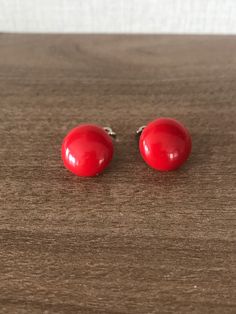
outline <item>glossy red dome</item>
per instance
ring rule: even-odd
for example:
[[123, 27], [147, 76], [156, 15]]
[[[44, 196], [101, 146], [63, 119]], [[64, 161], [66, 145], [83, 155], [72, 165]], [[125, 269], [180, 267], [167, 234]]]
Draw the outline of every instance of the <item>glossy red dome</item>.
[[112, 140], [109, 136], [104, 129], [98, 126], [90, 124], [84, 124], [78, 126], [69, 132], [64, 139], [62, 146], [62, 157], [65, 167], [73, 173], [79, 176], [94, 176], [102, 172], [108, 165], [112, 159], [113, 155], [113, 144]]
[[155, 169], [162, 171], [167, 171], [174, 170], [180, 167], [188, 158], [191, 152], [192, 143], [191, 141], [191, 137], [187, 129], [179, 122], [173, 119], [169, 118], [160, 118], [152, 122], [147, 125], [142, 132], [139, 142], [139, 146], [140, 152], [145, 162], [150, 166]]

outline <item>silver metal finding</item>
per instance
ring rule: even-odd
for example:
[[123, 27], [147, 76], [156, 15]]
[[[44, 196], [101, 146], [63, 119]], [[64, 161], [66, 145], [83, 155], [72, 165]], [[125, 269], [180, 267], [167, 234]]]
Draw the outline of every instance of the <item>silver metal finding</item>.
[[140, 136], [146, 126], [142, 126], [138, 128], [136, 132], [136, 135], [139, 136]]
[[108, 135], [114, 138], [116, 138], [116, 134], [112, 129], [111, 127], [103, 127], [103, 128], [107, 133]]

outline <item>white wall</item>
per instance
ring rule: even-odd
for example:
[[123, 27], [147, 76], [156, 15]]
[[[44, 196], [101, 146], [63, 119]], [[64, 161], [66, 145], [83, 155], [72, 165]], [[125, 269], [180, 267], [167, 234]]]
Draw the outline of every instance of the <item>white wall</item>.
[[236, 34], [236, 0], [0, 0], [0, 32], [54, 32], [105, 33], [207, 33]]

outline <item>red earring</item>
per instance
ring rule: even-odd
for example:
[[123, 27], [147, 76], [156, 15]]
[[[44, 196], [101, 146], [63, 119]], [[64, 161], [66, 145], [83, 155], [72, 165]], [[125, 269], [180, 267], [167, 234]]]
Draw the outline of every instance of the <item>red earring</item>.
[[62, 145], [62, 157], [65, 167], [69, 170], [76, 175], [81, 176], [94, 176], [100, 174], [109, 164], [112, 159], [114, 150], [112, 141], [111, 136], [115, 137], [115, 134], [111, 128], [103, 128], [96, 125], [90, 124], [83, 124], [76, 127], [69, 132], [64, 139]]
[[188, 158], [191, 152], [192, 144], [191, 137], [188, 130], [179, 122], [173, 119], [169, 118], [159, 118], [150, 123], [146, 126], [138, 129], [137, 134], [141, 134], [139, 141], [139, 147], [141, 155], [144, 160], [148, 165], [157, 170], [163, 171], [167, 171], [174, 170], [180, 167]]

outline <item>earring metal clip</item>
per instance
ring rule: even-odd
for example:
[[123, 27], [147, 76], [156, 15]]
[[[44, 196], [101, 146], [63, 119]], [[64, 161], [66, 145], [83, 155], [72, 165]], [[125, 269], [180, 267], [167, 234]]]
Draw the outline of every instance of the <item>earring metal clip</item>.
[[141, 135], [143, 131], [146, 126], [142, 126], [138, 128], [136, 132], [137, 137], [138, 136], [142, 136]]
[[108, 135], [114, 138], [116, 138], [116, 136], [117, 134], [113, 131], [111, 127], [103, 127], [104, 131], [106, 131]]

